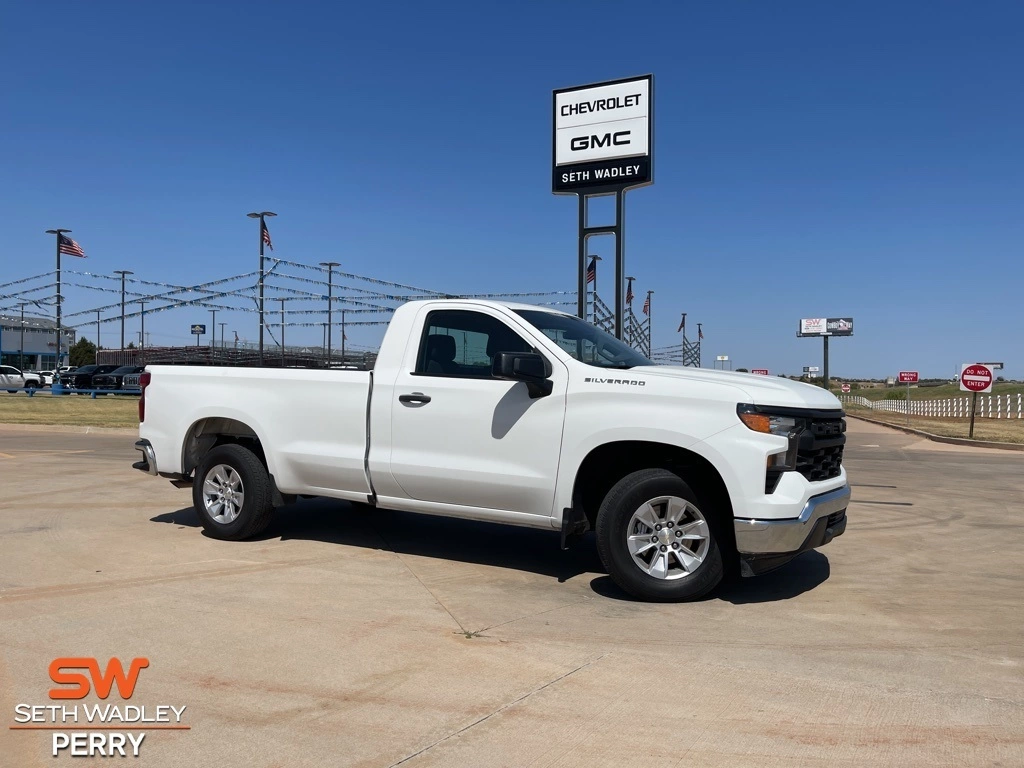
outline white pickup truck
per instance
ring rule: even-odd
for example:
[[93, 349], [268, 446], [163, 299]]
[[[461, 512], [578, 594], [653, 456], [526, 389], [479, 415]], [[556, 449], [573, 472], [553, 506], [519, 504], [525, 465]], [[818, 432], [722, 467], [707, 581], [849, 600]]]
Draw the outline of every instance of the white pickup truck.
[[839, 401], [824, 389], [779, 378], [690, 368], [657, 366], [620, 341], [573, 316], [534, 306], [456, 299], [411, 302], [396, 310], [372, 371], [150, 366], [141, 378], [139, 461], [134, 468], [192, 487], [194, 506], [207, 533], [220, 539], [245, 539], [265, 529], [273, 510], [303, 495], [325, 496], [384, 508], [552, 529], [567, 539], [593, 528], [604, 565], [620, 587], [642, 600], [688, 601], [709, 593], [735, 566], [746, 576], [767, 571], [844, 533], [850, 492], [842, 463], [845, 423]]

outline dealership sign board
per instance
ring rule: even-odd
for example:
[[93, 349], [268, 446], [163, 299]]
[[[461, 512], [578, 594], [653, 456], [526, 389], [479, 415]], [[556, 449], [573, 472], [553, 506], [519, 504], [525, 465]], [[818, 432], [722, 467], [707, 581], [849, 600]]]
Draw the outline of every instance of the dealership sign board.
[[817, 336], [853, 336], [853, 318], [809, 318], [800, 320], [798, 333], [798, 337]]
[[553, 176], [552, 191], [557, 194], [572, 194], [625, 189], [653, 183], [653, 75], [637, 77], [557, 90], [553, 91]]
[[751, 373], [760, 375], [769, 376], [769, 369], [754, 368], [756, 369], [751, 369]]

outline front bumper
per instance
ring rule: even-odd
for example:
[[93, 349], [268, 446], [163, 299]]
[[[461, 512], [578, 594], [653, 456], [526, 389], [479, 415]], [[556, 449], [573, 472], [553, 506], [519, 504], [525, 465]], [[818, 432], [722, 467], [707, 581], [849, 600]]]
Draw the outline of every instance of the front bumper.
[[851, 496], [848, 484], [838, 489], [810, 498], [797, 518], [774, 520], [748, 519], [738, 519], [734, 521], [736, 543], [741, 562], [741, 571], [744, 576], [751, 576], [767, 572], [787, 563], [802, 552], [825, 545], [846, 530], [846, 512]]

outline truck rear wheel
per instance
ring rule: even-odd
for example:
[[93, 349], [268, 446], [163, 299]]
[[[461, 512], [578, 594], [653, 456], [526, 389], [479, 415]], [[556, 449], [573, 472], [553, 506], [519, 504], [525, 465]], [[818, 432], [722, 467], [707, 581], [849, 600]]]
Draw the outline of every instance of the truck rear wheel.
[[603, 501], [598, 512], [596, 529], [599, 554], [612, 579], [624, 590], [642, 600], [662, 602], [680, 602], [698, 599], [713, 590], [722, 580], [724, 573], [723, 562], [719, 544], [721, 523], [716, 512], [705, 505], [681, 477], [665, 469], [648, 469], [629, 474], [613, 486]]
[[269, 525], [273, 511], [271, 482], [267, 471], [260, 460], [252, 451], [235, 444], [223, 444], [210, 449], [197, 469], [193, 489], [194, 506], [205, 531], [212, 537], [225, 540], [243, 540], [262, 532]]

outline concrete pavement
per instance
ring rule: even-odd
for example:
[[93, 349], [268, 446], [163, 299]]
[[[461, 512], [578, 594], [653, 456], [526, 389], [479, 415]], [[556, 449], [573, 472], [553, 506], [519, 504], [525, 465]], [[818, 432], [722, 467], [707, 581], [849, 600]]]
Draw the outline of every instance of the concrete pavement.
[[[186, 491], [131, 470], [133, 436], [0, 429], [0, 710], [10, 726], [17, 703], [50, 704], [48, 664], [58, 656], [149, 658], [130, 704], [185, 706], [186, 731], [148, 731], [138, 764], [145, 766], [547, 766], [702, 765], [707, 766], [1024, 765], [1023, 569], [1024, 455], [937, 445], [867, 423], [851, 421], [846, 463], [855, 489], [846, 534], [818, 552], [807, 553], [779, 572], [732, 586], [710, 600], [681, 606], [630, 602], [603, 574], [591, 540], [564, 554], [554, 533], [356, 508], [316, 499], [279, 511], [271, 530], [257, 542], [225, 543], [203, 537]], [[0, 766], [53, 765], [47, 731], [0, 731]]]

